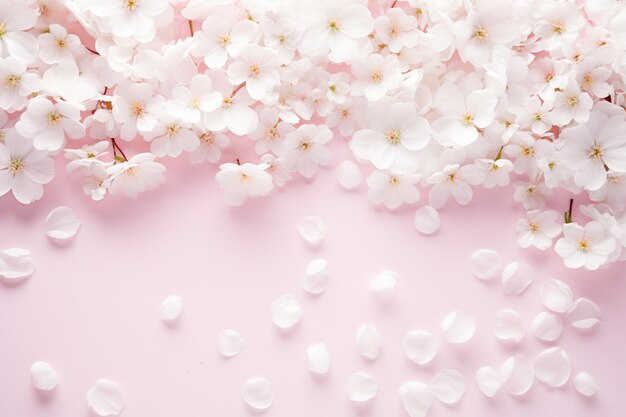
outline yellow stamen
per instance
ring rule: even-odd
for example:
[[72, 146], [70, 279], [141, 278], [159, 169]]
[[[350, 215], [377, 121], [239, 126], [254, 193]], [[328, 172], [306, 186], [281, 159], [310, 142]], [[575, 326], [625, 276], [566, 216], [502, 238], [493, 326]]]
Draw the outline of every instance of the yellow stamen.
[[603, 152], [602, 148], [596, 145], [590, 149], [589, 154], [589, 158], [592, 159], [597, 160], [601, 160], [603, 156]]
[[383, 75], [381, 71], [377, 70], [371, 74], [370, 79], [373, 83], [378, 83], [382, 82], [383, 78]]
[[16, 75], [10, 75], [5, 78], [5, 84], [11, 87], [16, 87], [19, 83], [21, 81], [21, 77]]
[[328, 21], [328, 29], [333, 32], [338, 32], [339, 30], [339, 24], [336, 19], [332, 19]]
[[301, 141], [299, 147], [298, 145], [298, 149], [304, 152], [308, 151], [311, 147], [311, 143], [307, 140], [306, 139]]
[[62, 117], [59, 113], [55, 112], [48, 114], [48, 121], [51, 126], [54, 126], [58, 124]]
[[399, 129], [392, 129], [387, 131], [385, 135], [385, 139], [389, 142], [394, 145], [399, 143], [401, 137]]
[[22, 171], [24, 167], [22, 159], [14, 159], [10, 161], [9, 170], [13, 176], [15, 176]]
[[484, 42], [488, 39], [488, 35], [486, 30], [482, 27], [479, 27], [474, 30], [472, 37], [477, 39], [482, 42]]

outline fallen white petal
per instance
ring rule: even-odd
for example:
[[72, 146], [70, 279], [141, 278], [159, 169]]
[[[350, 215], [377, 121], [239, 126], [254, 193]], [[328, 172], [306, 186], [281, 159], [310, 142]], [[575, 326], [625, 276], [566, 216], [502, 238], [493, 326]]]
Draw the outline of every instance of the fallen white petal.
[[454, 344], [461, 344], [470, 340], [474, 335], [476, 328], [476, 322], [475, 318], [460, 312], [452, 312], [443, 319], [441, 323], [441, 328], [443, 332], [444, 339], [449, 343]]
[[222, 356], [227, 357], [232, 357], [238, 355], [243, 349], [245, 344], [245, 340], [241, 334], [235, 330], [229, 329], [225, 329], [220, 332], [217, 337], [218, 347], [218, 351]]
[[376, 382], [369, 374], [362, 372], [358, 372], [350, 375], [347, 382], [347, 390], [349, 399], [354, 402], [365, 402], [374, 398], [378, 393], [379, 388]]
[[553, 313], [545, 312], [540, 312], [534, 319], [532, 323], [532, 330], [534, 335], [539, 339], [545, 341], [553, 341], [557, 339], [561, 336], [563, 329], [563, 324], [561, 318]]
[[112, 381], [104, 379], [101, 379], [96, 381], [87, 394], [87, 400], [89, 408], [93, 410], [96, 414], [100, 416], [119, 415], [124, 407], [124, 399], [121, 389], [118, 384]]
[[423, 365], [431, 362], [437, 352], [439, 347], [439, 343], [436, 337], [430, 332], [422, 330], [413, 330], [406, 335], [403, 344], [405, 354], [411, 361], [419, 365]]
[[399, 391], [399, 396], [404, 409], [410, 417], [425, 417], [427, 414], [435, 398], [433, 393], [429, 385], [420, 381], [409, 381], [402, 385]]
[[459, 401], [465, 392], [466, 386], [464, 376], [458, 371], [454, 369], [442, 369], [433, 376], [430, 383], [431, 389], [438, 400], [443, 403], [448, 404], [453, 404]]
[[0, 276], [9, 280], [26, 278], [31, 276], [35, 272], [36, 267], [34, 259], [31, 255], [30, 251], [22, 248], [9, 248], [0, 252]]
[[46, 220], [46, 232], [47, 236], [55, 240], [65, 240], [74, 237], [78, 231], [81, 225], [80, 221], [75, 213], [71, 208], [65, 206], [61, 206], [52, 210], [49, 214]]
[[497, 392], [498, 392], [502, 385], [502, 377], [499, 371], [489, 366], [485, 366], [480, 368], [476, 373], [476, 381], [480, 391], [487, 397], [494, 397]]
[[310, 371], [316, 374], [325, 374], [329, 371], [330, 361], [330, 357], [329, 352], [326, 346], [322, 343], [317, 343], [308, 347], [307, 352], [308, 366]]
[[582, 372], [577, 374], [574, 378], [574, 386], [577, 392], [578, 392], [582, 395], [590, 397], [596, 394], [598, 389], [596, 382], [591, 375], [585, 372]]
[[479, 249], [470, 254], [469, 259], [470, 271], [474, 277], [483, 280], [489, 280], [497, 276], [502, 267], [502, 260], [499, 253], [490, 249]]
[[430, 235], [436, 232], [440, 227], [440, 218], [438, 213], [436, 209], [431, 206], [427, 205], [417, 209], [414, 220], [414, 224], [417, 230], [421, 233], [426, 235]]
[[600, 308], [592, 301], [586, 298], [578, 298], [573, 303], [571, 307], [567, 312], [567, 316], [573, 327], [580, 329], [588, 329], [593, 327], [599, 323], [601, 315]]
[[159, 311], [161, 320], [167, 323], [171, 323], [177, 320], [182, 312], [183, 306], [183, 299], [178, 295], [170, 295], [163, 301], [160, 307]]
[[550, 279], [542, 283], [540, 289], [540, 295], [542, 302], [546, 308], [554, 312], [563, 313], [569, 310], [573, 301], [573, 296], [572, 291], [568, 285], [560, 280]]
[[534, 270], [529, 265], [518, 262], [512, 262], [505, 267], [502, 273], [502, 280], [504, 292], [508, 294], [520, 294], [525, 291], [528, 286], [534, 281]]
[[318, 218], [314, 216], [309, 216], [301, 219], [299, 222], [297, 227], [300, 235], [304, 240], [311, 244], [316, 245], [320, 243], [324, 238], [326, 234], [326, 227], [324, 223]]
[[48, 363], [41, 361], [37, 361], [31, 365], [30, 371], [32, 383], [35, 388], [39, 390], [50, 390], [54, 389], [57, 385], [59, 380], [59, 376], [56, 372]]
[[370, 284], [370, 288], [376, 295], [378, 299], [384, 302], [390, 302], [393, 298], [395, 294], [396, 288], [398, 281], [398, 272], [391, 270], [384, 270], [379, 273], [371, 280]]
[[520, 396], [526, 393], [532, 386], [534, 382], [534, 371], [532, 361], [524, 355], [519, 354], [508, 358], [502, 366], [500, 373], [501, 374], [503, 383], [509, 393], [513, 395]]
[[525, 330], [521, 315], [516, 311], [509, 309], [504, 309], [497, 313], [495, 319], [493, 326], [493, 330], [495, 337], [501, 340], [513, 342], [517, 343], [521, 341], [525, 335]]
[[320, 259], [322, 258], [311, 261], [307, 266], [303, 280], [303, 287], [305, 291], [314, 294], [321, 294], [326, 290], [328, 282], [328, 263], [326, 259]]
[[568, 381], [571, 373], [571, 362], [569, 356], [564, 350], [559, 347], [554, 347], [545, 350], [535, 357], [534, 368], [536, 378], [543, 382], [550, 387], [561, 387]]
[[351, 161], [343, 161], [338, 167], [336, 174], [338, 182], [343, 188], [348, 190], [356, 188], [361, 184], [362, 180], [362, 174], [360, 169], [358, 165]]
[[295, 297], [287, 294], [288, 295], [283, 295], [274, 301], [271, 306], [271, 314], [273, 323], [278, 327], [284, 329], [288, 329], [296, 325], [302, 317], [303, 312]]
[[272, 406], [274, 398], [270, 382], [266, 378], [260, 377], [252, 377], [243, 384], [242, 395], [243, 400], [247, 405], [256, 410], [266, 410]]
[[360, 355], [367, 359], [372, 360], [377, 359], [380, 353], [382, 342], [382, 338], [376, 327], [372, 324], [363, 324], [357, 329], [356, 338], [357, 349]]

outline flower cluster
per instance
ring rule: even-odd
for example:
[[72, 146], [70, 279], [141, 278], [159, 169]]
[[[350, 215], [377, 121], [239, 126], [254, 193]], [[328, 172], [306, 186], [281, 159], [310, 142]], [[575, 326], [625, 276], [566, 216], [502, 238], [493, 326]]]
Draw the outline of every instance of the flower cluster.
[[[459, 0], [328, 0], [309, 2], [293, 0], [4, 0], [0, 7], [0, 195], [10, 192], [25, 205], [42, 197], [43, 185], [53, 180], [55, 155], [65, 155], [68, 172], [77, 171], [85, 177], [84, 192], [95, 200], [120, 192], [133, 197], [164, 182], [165, 160], [186, 154], [191, 163], [222, 163], [215, 178], [224, 191], [227, 204], [240, 205], [251, 196], [264, 196], [298, 176], [309, 179], [333, 161], [329, 143], [334, 136], [346, 137], [356, 160], [370, 171], [367, 181], [371, 201], [393, 209], [404, 204], [417, 204], [426, 189], [429, 207], [438, 210], [453, 201], [464, 206], [472, 200], [474, 187], [501, 187], [512, 183], [513, 197], [528, 213], [517, 225], [519, 245], [544, 250], [553, 247], [568, 267], [592, 269], [626, 257], [626, 158], [625, 84], [626, 80], [626, 6], [618, 0], [569, 1]], [[571, 196], [577, 201], [578, 213], [564, 212]], [[556, 192], [567, 199], [549, 204], [547, 197]], [[221, 157], [227, 147], [233, 156]]]

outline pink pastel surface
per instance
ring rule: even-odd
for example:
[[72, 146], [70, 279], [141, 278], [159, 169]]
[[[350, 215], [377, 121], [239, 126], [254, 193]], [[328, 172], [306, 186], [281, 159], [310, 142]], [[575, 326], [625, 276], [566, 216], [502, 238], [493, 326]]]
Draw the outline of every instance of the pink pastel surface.
[[[0, 248], [23, 247], [31, 250], [39, 267], [32, 278], [18, 286], [0, 285], [0, 417], [89, 417], [85, 394], [95, 379], [106, 378], [119, 382], [126, 398], [125, 417], [234, 417], [254, 415], [241, 400], [242, 383], [251, 376], [264, 376], [272, 382], [275, 405], [263, 415], [281, 417], [406, 416], [397, 396], [399, 387], [409, 379], [428, 381], [438, 368], [457, 368], [466, 375], [468, 389], [461, 402], [452, 408], [435, 402], [428, 416], [489, 417], [515, 416], [623, 417], [626, 380], [626, 275], [624, 265], [616, 265], [594, 273], [566, 270], [555, 253], [519, 249], [515, 242], [514, 222], [523, 212], [511, 200], [512, 189], [480, 191], [469, 208], [449, 204], [441, 213], [442, 227], [435, 236], [423, 237], [413, 228], [414, 207], [393, 212], [373, 207], [366, 198], [364, 185], [351, 193], [338, 188], [333, 169], [323, 171], [310, 183], [298, 182], [268, 198], [250, 201], [240, 208], [226, 207], [213, 177], [215, 168], [193, 167], [182, 161], [169, 168], [166, 185], [135, 200], [117, 196], [96, 204], [82, 195], [78, 176], [68, 179], [61, 169], [41, 202], [24, 207], [6, 197], [0, 200]], [[538, 294], [540, 281], [555, 277], [570, 283], [576, 295], [596, 300], [603, 312], [603, 322], [589, 334], [580, 333], [568, 326], [558, 344], [570, 353], [574, 372], [587, 371], [597, 379], [600, 394], [590, 400], [576, 393], [571, 380], [562, 389], [549, 389], [539, 381], [522, 400], [501, 392], [494, 400], [483, 397], [474, 381], [474, 372], [483, 365], [499, 367], [506, 357], [517, 352], [533, 356], [549, 346], [528, 335], [517, 349], [506, 348], [493, 336], [491, 328], [496, 311], [509, 307], [521, 312], [528, 330], [533, 316], [543, 310]], [[477, 335], [468, 344], [455, 347], [444, 344], [434, 362], [424, 368], [411, 364], [402, 352], [402, 339], [407, 332], [420, 327], [438, 333], [440, 320], [452, 310], [461, 310], [478, 317]], [[505, 296], [498, 281], [488, 285], [475, 279], [468, 272], [467, 257], [475, 248], [497, 248], [507, 262], [521, 259], [534, 265], [538, 280], [521, 296]], [[82, 220], [82, 228], [70, 246], [56, 246], [45, 236], [44, 221], [49, 211], [59, 205], [70, 205]], [[284, 293], [296, 295], [304, 310], [303, 319], [291, 333], [282, 333], [272, 325], [269, 310], [272, 301]], [[367, 371], [380, 383], [380, 395], [367, 407], [355, 407], [347, 398], [345, 383], [350, 372]], [[315, 298], [302, 291], [301, 280], [306, 263], [320, 256], [329, 260], [330, 284], [327, 292]], [[383, 334], [382, 356], [371, 364], [356, 353], [354, 337], [359, 324], [372, 321]], [[381, 269], [398, 269], [400, 281], [395, 302], [384, 309], [369, 293], [369, 279]], [[36, 360], [48, 361], [62, 376], [57, 390], [40, 396], [31, 385], [28, 367]], [[310, 249], [297, 234], [296, 223], [305, 215], [317, 215], [328, 225], [328, 237], [318, 249]], [[331, 351], [331, 371], [325, 378], [314, 377], [307, 369], [305, 347], [323, 341]], [[244, 351], [234, 359], [224, 359], [217, 353], [216, 336], [224, 328], [235, 328], [247, 338]], [[186, 303], [180, 321], [172, 328], [159, 320], [159, 304], [170, 294], [180, 294]]]

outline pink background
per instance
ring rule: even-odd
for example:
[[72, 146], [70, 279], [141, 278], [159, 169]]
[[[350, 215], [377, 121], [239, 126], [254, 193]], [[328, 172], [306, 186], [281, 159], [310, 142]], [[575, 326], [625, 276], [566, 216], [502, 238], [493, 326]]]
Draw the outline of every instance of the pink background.
[[[275, 404], [263, 415], [280, 417], [405, 416], [396, 393], [401, 384], [411, 379], [428, 380], [438, 368], [455, 367], [466, 375], [468, 388], [463, 400], [453, 408], [434, 402], [430, 416], [486, 417], [517, 416], [622, 417], [626, 377], [626, 279], [623, 265], [615, 265], [595, 273], [566, 270], [555, 253], [519, 249], [515, 242], [514, 222], [523, 212], [512, 202], [512, 189], [479, 191], [472, 205], [463, 209], [451, 204], [442, 211], [442, 227], [436, 236], [424, 237], [413, 228], [414, 207], [391, 212], [373, 206], [366, 200], [365, 185], [350, 193], [338, 188], [333, 170], [323, 170], [312, 183], [297, 182], [265, 199], [253, 200], [238, 208], [224, 206], [220, 189], [212, 179], [215, 167], [190, 166], [183, 156], [168, 169], [166, 185], [135, 200], [117, 196], [96, 204], [82, 194], [79, 176], [68, 178], [61, 167], [41, 202], [24, 208], [9, 197], [0, 198], [0, 248], [25, 247], [32, 251], [39, 266], [33, 278], [18, 286], [0, 285], [0, 416], [5, 417], [34, 417], [89, 416], [85, 394], [95, 379], [108, 378], [120, 383], [127, 401], [123, 416], [148, 417], [251, 416], [241, 399], [241, 384], [250, 376], [266, 376], [273, 385]], [[496, 311], [512, 307], [522, 314], [527, 326], [542, 308], [538, 295], [539, 281], [554, 277], [567, 281], [578, 296], [590, 297], [603, 309], [603, 323], [586, 335], [567, 326], [558, 344], [570, 353], [574, 372], [589, 371], [598, 381], [600, 393], [590, 401], [574, 391], [571, 379], [563, 389], [549, 389], [540, 382], [521, 400], [501, 391], [495, 399], [483, 398], [474, 381], [475, 370], [484, 365], [498, 366], [515, 351], [534, 356], [548, 346], [528, 335], [517, 350], [505, 347], [495, 339], [490, 328]], [[456, 308], [477, 316], [478, 332], [469, 344], [457, 347], [443, 345], [433, 363], [424, 369], [410, 363], [401, 350], [405, 333], [417, 327], [437, 332], [441, 318]], [[524, 260], [536, 267], [537, 281], [520, 297], [503, 295], [499, 283], [485, 284], [469, 276], [466, 256], [480, 247], [497, 248], [506, 261]], [[45, 237], [44, 220], [49, 211], [59, 205], [70, 205], [82, 219], [82, 228], [70, 246], [56, 246]], [[295, 331], [282, 335], [271, 323], [269, 308], [272, 301], [285, 292], [297, 296], [305, 312]], [[347, 398], [345, 383], [349, 373], [367, 371], [380, 383], [380, 394], [368, 407], [355, 407]], [[395, 302], [386, 309], [374, 301], [368, 289], [370, 277], [385, 267], [399, 270], [400, 282]], [[363, 322], [373, 322], [383, 334], [383, 355], [372, 364], [362, 360], [355, 351], [355, 330]], [[327, 257], [331, 273], [329, 290], [317, 298], [302, 291], [301, 279], [306, 263], [317, 257]], [[329, 226], [327, 239], [316, 251], [306, 246], [296, 232], [296, 222], [305, 215], [318, 215]], [[36, 360], [48, 361], [62, 377], [57, 390], [42, 396], [31, 387], [29, 367]], [[246, 347], [240, 356], [227, 360], [217, 354], [216, 334], [224, 328], [236, 328], [246, 337]], [[316, 342], [325, 342], [331, 353], [331, 372], [319, 379], [307, 371], [305, 348]], [[159, 320], [158, 310], [163, 298], [177, 292], [186, 302], [178, 325], [169, 328]], [[344, 157], [348, 155], [344, 146], [335, 146]]]

